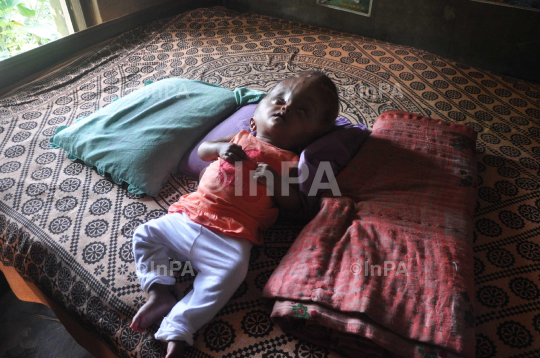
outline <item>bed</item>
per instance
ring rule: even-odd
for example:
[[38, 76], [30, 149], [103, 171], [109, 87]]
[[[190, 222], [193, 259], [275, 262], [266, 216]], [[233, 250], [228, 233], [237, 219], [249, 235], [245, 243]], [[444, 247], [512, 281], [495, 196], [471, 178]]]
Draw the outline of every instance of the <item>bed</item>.
[[[193, 10], [134, 29], [43, 78], [22, 87], [0, 100], [0, 267], [18, 298], [48, 304], [77, 340], [95, 356], [157, 358], [165, 355], [162, 345], [151, 337], [157, 326], [143, 335], [128, 328], [131, 318], [146, 299], [135, 276], [131, 245], [132, 231], [143, 222], [161, 216], [180, 195], [196, 190], [197, 179], [183, 175], [174, 175], [156, 198], [131, 194], [84, 165], [67, 159], [64, 152], [49, 147], [49, 140], [59, 125], [68, 125], [144, 85], [170, 76], [213, 82], [227, 88], [247, 87], [266, 91], [291, 73], [313, 68], [324, 71], [337, 83], [341, 101], [340, 115], [371, 128], [378, 115], [390, 110], [402, 110], [469, 126], [478, 132], [478, 199], [475, 211], [474, 264], [477, 357], [534, 357], [540, 355], [540, 341], [533, 339], [540, 333], [540, 242], [540, 86], [456, 63], [421, 50], [275, 18], [236, 12], [220, 7]], [[341, 355], [282, 332], [270, 319], [270, 309], [260, 297], [266, 282], [303, 227], [281, 221], [267, 234], [265, 246], [254, 248], [247, 278], [224, 309], [195, 335], [195, 345], [187, 351], [186, 357], [337, 357]], [[176, 289], [179, 295], [189, 291], [192, 277], [178, 277]]]

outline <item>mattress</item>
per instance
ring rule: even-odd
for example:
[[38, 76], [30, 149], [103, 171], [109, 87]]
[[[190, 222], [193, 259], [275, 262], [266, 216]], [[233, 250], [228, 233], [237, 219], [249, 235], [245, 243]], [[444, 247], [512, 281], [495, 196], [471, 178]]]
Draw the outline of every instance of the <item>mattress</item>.
[[[164, 347], [152, 338], [157, 326], [140, 335], [129, 328], [131, 318], [146, 299], [137, 282], [130, 238], [137, 225], [162, 215], [183, 194], [196, 190], [197, 179], [174, 174], [156, 198], [131, 194], [84, 165], [67, 159], [64, 151], [49, 148], [49, 140], [58, 126], [68, 125], [147, 83], [172, 76], [206, 81], [230, 88], [247, 87], [265, 91], [293, 73], [313, 68], [327, 73], [339, 88], [341, 116], [370, 127], [383, 111], [402, 110], [472, 127], [479, 134], [477, 148], [479, 190], [475, 216], [474, 249], [475, 302], [477, 357], [534, 357], [540, 355], [540, 341], [532, 339], [540, 333], [540, 180], [540, 86], [454, 62], [421, 50], [303, 24], [254, 14], [244, 14], [217, 7], [195, 10], [148, 24], [118, 36], [111, 42], [43, 78], [22, 87], [0, 101], [0, 266], [15, 292], [24, 299], [41, 301], [49, 305], [89, 351], [104, 348], [100, 356], [164, 357]], [[294, 223], [279, 222], [267, 233], [265, 246], [253, 248], [248, 276], [226, 307], [196, 334], [194, 346], [187, 350], [186, 357], [340, 357], [337, 353], [283, 333], [270, 319], [270, 309], [260, 297], [265, 283], [302, 228]], [[193, 277], [178, 277], [175, 289], [179, 297], [189, 292]]]

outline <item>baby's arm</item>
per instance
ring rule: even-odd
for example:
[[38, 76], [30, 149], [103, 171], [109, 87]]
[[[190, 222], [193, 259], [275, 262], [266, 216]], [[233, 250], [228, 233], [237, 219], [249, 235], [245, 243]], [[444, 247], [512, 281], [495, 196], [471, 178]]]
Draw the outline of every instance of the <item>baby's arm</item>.
[[204, 161], [211, 161], [219, 157], [233, 164], [236, 161], [241, 161], [248, 158], [246, 154], [240, 146], [229, 141], [237, 134], [231, 134], [231, 135], [214, 140], [206, 141], [201, 144], [198, 149], [198, 154], [200, 158]]
[[[289, 219], [293, 219], [305, 221], [309, 219], [307, 214], [304, 209], [301, 199], [298, 185], [286, 182], [284, 186], [288, 186], [288, 195], [284, 195], [283, 191], [284, 179], [271, 167], [267, 164], [263, 163], [258, 163], [258, 166], [253, 177], [265, 186], [267, 185], [266, 176], [270, 172], [274, 179], [274, 197], [280, 210], [280, 215], [281, 215]], [[294, 167], [290, 174], [293, 178], [295, 176]]]

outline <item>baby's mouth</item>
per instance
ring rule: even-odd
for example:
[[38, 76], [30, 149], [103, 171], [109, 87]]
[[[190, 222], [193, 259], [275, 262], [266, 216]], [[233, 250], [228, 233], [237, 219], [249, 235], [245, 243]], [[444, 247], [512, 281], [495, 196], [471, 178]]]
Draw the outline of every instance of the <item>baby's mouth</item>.
[[277, 113], [273, 115], [273, 117], [277, 117], [283, 119], [281, 120], [286, 121], [285, 116], [281, 113]]

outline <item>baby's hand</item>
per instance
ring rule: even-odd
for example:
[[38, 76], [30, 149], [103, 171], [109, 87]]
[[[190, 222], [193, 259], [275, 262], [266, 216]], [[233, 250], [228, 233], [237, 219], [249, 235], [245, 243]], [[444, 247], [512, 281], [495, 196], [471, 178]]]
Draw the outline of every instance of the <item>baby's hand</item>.
[[264, 185], [267, 185], [267, 177], [269, 177], [273, 178], [274, 183], [277, 179], [278, 175], [276, 171], [269, 165], [265, 163], [261, 162], [257, 162], [257, 167], [253, 176], [253, 179]]
[[230, 163], [233, 164], [237, 161], [242, 161], [246, 159], [249, 159], [247, 155], [243, 150], [241, 146], [233, 143], [220, 143], [218, 152], [218, 156]]

